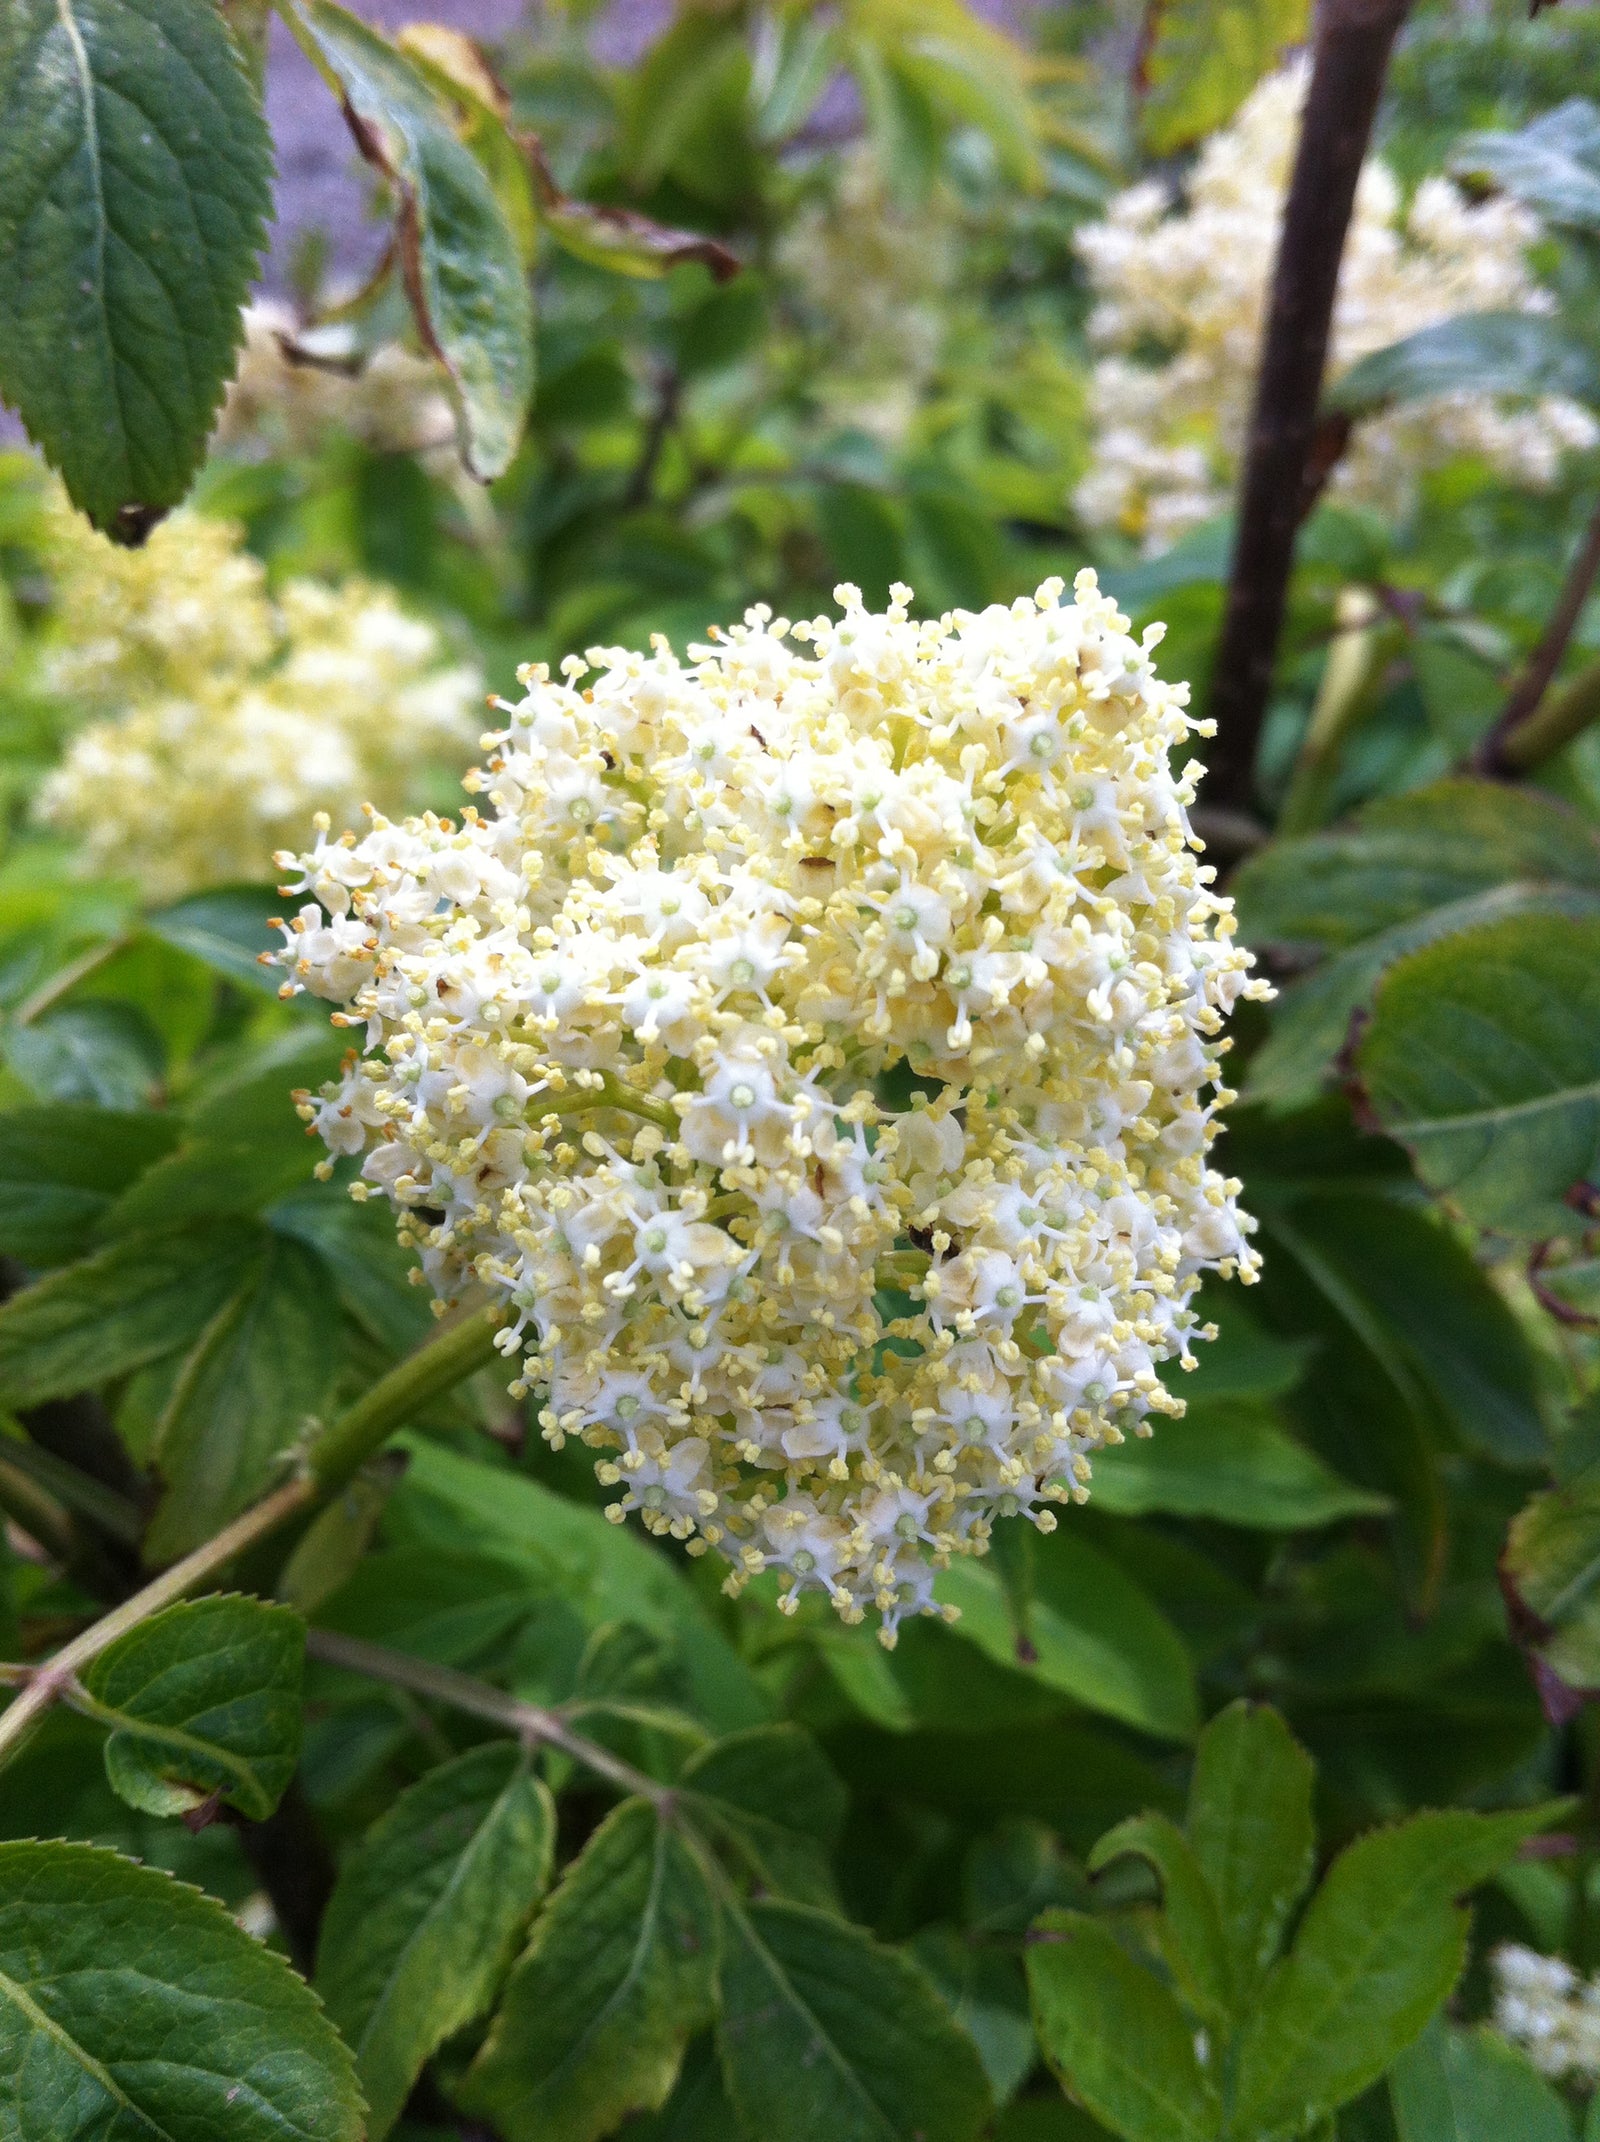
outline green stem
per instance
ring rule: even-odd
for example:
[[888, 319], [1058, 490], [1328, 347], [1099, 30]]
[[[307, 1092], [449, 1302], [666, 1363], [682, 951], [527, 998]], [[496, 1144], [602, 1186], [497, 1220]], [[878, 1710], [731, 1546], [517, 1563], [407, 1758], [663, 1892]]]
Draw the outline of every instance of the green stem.
[[396, 1366], [337, 1419], [325, 1427], [310, 1446], [306, 1460], [320, 1502], [350, 1480], [393, 1430], [403, 1425], [444, 1392], [495, 1361], [493, 1309], [486, 1306], [448, 1325]]
[[1562, 685], [1546, 693], [1532, 713], [1499, 742], [1497, 764], [1511, 775], [1525, 774], [1560, 751], [1600, 717], [1600, 661], [1593, 661], [1578, 671]]
[[1382, 628], [1378, 599], [1365, 586], [1341, 589], [1335, 605], [1335, 627], [1311, 716], [1278, 821], [1279, 834], [1294, 834], [1313, 830], [1322, 823], [1347, 737], [1371, 708], [1382, 677], [1393, 633]]
[[565, 1117], [608, 1107], [634, 1115], [675, 1137], [680, 1127], [680, 1121], [676, 1111], [667, 1103], [655, 1100], [625, 1085], [609, 1073], [604, 1073], [600, 1087], [593, 1086], [562, 1094], [548, 1112]]
[[72, 1686], [78, 1669], [139, 1623], [171, 1605], [292, 1520], [308, 1514], [345, 1484], [391, 1433], [435, 1397], [492, 1360], [492, 1310], [486, 1307], [447, 1327], [405, 1359], [313, 1441], [301, 1471], [77, 1637], [32, 1674], [24, 1691], [0, 1716], [0, 1767], [11, 1758], [48, 1708]]
[[272, 1493], [75, 1638], [33, 1673], [25, 1689], [0, 1717], [0, 1767], [13, 1756], [57, 1697], [66, 1694], [80, 1669], [141, 1622], [168, 1607], [233, 1561], [241, 1552], [309, 1506], [316, 1492], [314, 1480], [302, 1475]]
[[310, 1657], [437, 1701], [513, 1732], [530, 1745], [552, 1746], [630, 1794], [643, 1796], [663, 1810], [672, 1806], [672, 1791], [597, 1743], [573, 1731], [558, 1712], [525, 1701], [457, 1671], [353, 1637], [313, 1627], [306, 1638]]
[[23, 1438], [7, 1438], [0, 1442], [0, 1464], [28, 1477], [37, 1489], [65, 1505], [67, 1509], [90, 1520], [100, 1531], [128, 1546], [139, 1544], [146, 1519], [135, 1502], [44, 1447]]
[[56, 1562], [69, 1562], [77, 1552], [78, 1541], [70, 1513], [62, 1504], [9, 1458], [10, 1442], [0, 1446], [0, 1514], [14, 1522]]
[[81, 981], [107, 963], [132, 943], [132, 933], [122, 932], [91, 948], [67, 964], [43, 983], [18, 1006], [12, 1016], [12, 1026], [26, 1026], [68, 994]]

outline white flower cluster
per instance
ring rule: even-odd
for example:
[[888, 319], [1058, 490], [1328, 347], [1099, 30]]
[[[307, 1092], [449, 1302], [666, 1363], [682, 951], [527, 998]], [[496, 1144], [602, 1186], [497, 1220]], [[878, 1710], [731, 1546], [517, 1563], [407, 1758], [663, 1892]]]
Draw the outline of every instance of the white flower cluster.
[[338, 326], [304, 329], [288, 307], [268, 299], [247, 307], [238, 366], [220, 415], [212, 444], [247, 459], [313, 453], [339, 435], [355, 438], [376, 452], [412, 452], [440, 459], [446, 467], [456, 464], [454, 418], [440, 365], [393, 342], [363, 355], [349, 330]]
[[42, 680], [76, 715], [89, 714], [36, 798], [39, 819], [75, 837], [84, 867], [137, 880], [149, 898], [172, 898], [204, 884], [266, 877], [274, 851], [320, 809], [348, 824], [372, 795], [396, 809], [417, 798], [417, 771], [429, 760], [459, 770], [475, 734], [482, 679], [470, 665], [442, 664], [439, 634], [370, 584], [291, 581], [275, 597], [236, 527], [195, 513], [176, 513], [138, 550], [119, 549], [100, 538], [61, 503], [51, 518], [56, 625]]
[[1600, 1982], [1583, 1977], [1561, 1958], [1545, 1955], [1518, 1944], [1505, 1944], [1493, 1952], [1492, 1963], [1496, 1987], [1494, 2022], [1504, 2036], [1523, 2047], [1536, 2067], [1549, 2076], [1591, 2085], [1600, 2081]]
[[[1207, 142], [1178, 207], [1160, 182], [1147, 180], [1118, 196], [1104, 221], [1078, 234], [1096, 296], [1089, 332], [1098, 352], [1092, 386], [1095, 458], [1075, 497], [1087, 523], [1132, 535], [1152, 554], [1226, 509], [1246, 431], [1263, 321], [1308, 74], [1301, 63], [1263, 81], [1229, 127]], [[1331, 379], [1372, 351], [1466, 311], [1549, 309], [1525, 259], [1539, 227], [1528, 211], [1503, 197], [1471, 204], [1447, 178], [1425, 180], [1406, 209], [1398, 182], [1380, 158], [1363, 168], [1341, 270], [1329, 363]], [[1388, 511], [1405, 510], [1421, 473], [1461, 454], [1479, 457], [1516, 481], [1540, 487], [1553, 481], [1566, 450], [1592, 446], [1600, 432], [1581, 405], [1553, 396], [1519, 408], [1483, 393], [1454, 392], [1411, 404], [1362, 424], [1332, 480], [1337, 492]]]
[[330, 998], [367, 1050], [301, 1111], [336, 1155], [365, 1155], [355, 1193], [383, 1192], [439, 1297], [481, 1285], [505, 1307], [500, 1340], [553, 1445], [581, 1436], [623, 1514], [733, 1562], [732, 1590], [763, 1568], [781, 1571], [783, 1604], [822, 1588], [847, 1620], [932, 1610], [935, 1570], [955, 1554], [982, 1552], [1003, 1515], [1054, 1527], [1050, 1503], [1085, 1497], [1092, 1452], [1181, 1409], [1156, 1369], [1205, 1335], [1189, 1303], [1204, 1271], [1255, 1276], [1236, 1184], [1206, 1166], [1221, 1087], [1221, 1016], [1257, 983], [1186, 818], [1199, 766], [1168, 767], [1195, 725], [1128, 624], [1086, 571], [1065, 607], [1056, 581], [1011, 606], [914, 623], [903, 588], [880, 616], [842, 587], [843, 619], [792, 625], [759, 607], [682, 666], [660, 638], [646, 656], [608, 648], [523, 672], [526, 693], [467, 785], [490, 809], [391, 824], [278, 859], [314, 897], [285, 928], [286, 987]]
[[831, 420], [865, 432], [891, 450], [904, 444], [924, 390], [942, 355], [948, 330], [947, 305], [957, 269], [955, 217], [940, 194], [913, 210], [897, 200], [871, 147], [858, 143], [841, 158], [833, 189], [799, 215], [777, 249], [778, 268], [791, 286], [822, 361], [808, 382]]

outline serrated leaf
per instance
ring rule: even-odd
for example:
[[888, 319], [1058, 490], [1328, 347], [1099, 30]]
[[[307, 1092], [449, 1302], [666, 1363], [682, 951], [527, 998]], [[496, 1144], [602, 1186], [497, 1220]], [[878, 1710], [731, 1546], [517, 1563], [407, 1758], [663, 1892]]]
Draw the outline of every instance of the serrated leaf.
[[1126, 1954], [1106, 1925], [1075, 1912], [1048, 1912], [1036, 1923], [1026, 1955], [1036, 2032], [1047, 2060], [1076, 2098], [1125, 2142], [1215, 2142], [1221, 2117], [1215, 2091], [1196, 2059], [1193, 2030], [1165, 1985]]
[[1515, 914], [1546, 914], [1585, 916], [1600, 914], [1600, 890], [1512, 883], [1432, 909], [1343, 951], [1285, 989], [1273, 1009], [1271, 1033], [1251, 1060], [1244, 1097], [1279, 1109], [1308, 1105], [1335, 1073], [1350, 1036], [1352, 1017], [1369, 1006], [1382, 975], [1399, 959], [1427, 945]]
[[746, 2133], [776, 2142], [971, 2142], [991, 2110], [988, 2086], [978, 2054], [908, 1958], [873, 1941], [864, 1930], [823, 1911], [792, 1903], [765, 1901], [728, 1909], [725, 1922], [718, 2040], [729, 2094]]
[[1454, 1985], [1466, 1956], [1469, 1914], [1458, 1900], [1511, 1858], [1523, 1841], [1549, 1825], [1555, 1810], [1547, 1807], [1488, 1816], [1456, 1811], [1426, 1813], [1358, 1840], [1341, 1854], [1310, 1903], [1289, 1955], [1271, 1975], [1241, 2040], [1232, 2118], [1236, 2131], [1250, 2136], [1298, 2132], [1366, 2089], [1419, 2034]]
[[71, 1394], [129, 1372], [190, 1342], [246, 1280], [264, 1254], [265, 1233], [247, 1221], [208, 1221], [128, 1238], [85, 1260], [55, 1271], [0, 1306], [0, 1402], [19, 1408]]
[[1096, 1875], [1124, 1855], [1142, 1858], [1158, 1876], [1167, 1938], [1163, 1946], [1183, 1994], [1196, 2014], [1215, 2022], [1225, 2017], [1233, 2003], [1231, 1960], [1217, 1900], [1189, 1837], [1166, 1815], [1148, 1811], [1129, 1818], [1101, 1837], [1087, 1861], [1088, 1871]]
[[447, 2036], [488, 2010], [512, 1962], [517, 1942], [548, 1881], [556, 1817], [548, 1792], [516, 1745], [492, 1742], [436, 1769], [400, 1796], [345, 1860], [323, 1921], [314, 1984], [353, 2051], [369, 2110], [368, 2142], [378, 2142], [397, 2118], [422, 2066]]
[[672, 2089], [688, 2038], [711, 2017], [717, 1917], [704, 1877], [687, 1847], [646, 1802], [624, 1802], [595, 1832], [536, 1920], [528, 1947], [514, 1968], [489, 2038], [458, 2094], [467, 2109], [483, 2112], [510, 2142], [594, 2142], [630, 2111], [659, 2109]]
[[700, 1820], [730, 1843], [752, 1876], [768, 1891], [803, 1902], [829, 1906], [837, 1902], [828, 1860], [843, 1821], [847, 1798], [844, 1787], [811, 1737], [794, 1725], [782, 1724], [733, 1735], [695, 1754], [684, 1767], [679, 1787]]
[[1146, 147], [1155, 155], [1168, 155], [1225, 125], [1260, 80], [1288, 48], [1304, 41], [1309, 20], [1309, 0], [1148, 0], [1141, 65], [1143, 95], [1139, 126]]
[[218, 11], [181, 0], [16, 0], [0, 14], [0, 313], [8, 323], [0, 349], [0, 389], [96, 526], [134, 536], [181, 499], [198, 464], [242, 335], [240, 309], [255, 274], [270, 209], [271, 149], [258, 98]]
[[340, 1320], [327, 1273], [316, 1254], [296, 1240], [274, 1235], [243, 1289], [215, 1315], [188, 1357], [158, 1428], [156, 1462], [167, 1489], [146, 1534], [146, 1557], [158, 1562], [173, 1559], [203, 1542], [260, 1494], [319, 1406], [341, 1364]]
[[1564, 2101], [1521, 2052], [1489, 2029], [1463, 2030], [1436, 2020], [1396, 2063], [1387, 2082], [1399, 2142], [1525, 2142], [1572, 2142], [1572, 2130]]
[[1533, 791], [1477, 781], [1451, 780], [1367, 806], [1351, 824], [1303, 838], [1273, 842], [1241, 867], [1234, 882], [1242, 931], [1251, 943], [1274, 941], [1333, 948], [1361, 941], [1445, 904], [1515, 881], [1528, 885], [1564, 884], [1600, 890], [1600, 847], [1591, 828], [1565, 805]]
[[1422, 399], [1464, 393], [1532, 398], [1550, 395], [1592, 399], [1600, 382], [1590, 350], [1551, 316], [1527, 312], [1461, 313], [1362, 357], [1339, 377], [1326, 396], [1327, 406], [1360, 417]]
[[1219, 1401], [1194, 1406], [1181, 1420], [1160, 1420], [1153, 1436], [1094, 1454], [1092, 1492], [1097, 1506], [1135, 1517], [1155, 1512], [1216, 1519], [1234, 1525], [1271, 1530], [1289, 1530], [1324, 1525], [1349, 1516], [1381, 1514], [1391, 1508], [1387, 1499], [1344, 1481], [1307, 1448], [1291, 1439], [1267, 1407]]
[[1001, 1664], [1029, 1674], [1080, 1703], [1162, 1738], [1189, 1739], [1199, 1723], [1192, 1664], [1180, 1637], [1154, 1603], [1116, 1564], [1071, 1534], [1069, 1523], [1035, 1549], [1036, 1588], [1026, 1631], [1018, 1631], [999, 1576], [989, 1564], [964, 1557], [938, 1578], [937, 1598], [961, 1609], [955, 1632]]
[[180, 1603], [141, 1623], [93, 1660], [80, 1679], [92, 1703], [89, 1714], [110, 1730], [103, 1755], [111, 1785], [128, 1804], [157, 1816], [180, 1815], [216, 1795], [253, 1821], [270, 1816], [293, 1775], [300, 1744], [304, 1625], [291, 1609], [236, 1595]]
[[399, 199], [397, 234], [406, 286], [423, 340], [446, 367], [456, 404], [463, 460], [472, 473], [487, 482], [505, 471], [519, 444], [534, 385], [533, 305], [519, 243], [482, 165], [458, 135], [452, 111], [401, 51], [333, 0], [284, 0], [283, 10], [299, 41], [340, 96], [361, 154], [394, 185]]
[[1386, 1130], [1409, 1148], [1424, 1183], [1453, 1202], [1475, 1224], [1525, 1238], [1584, 1232], [1583, 1189], [1600, 1172], [1600, 920], [1522, 916], [1429, 947], [1396, 964], [1383, 980], [1356, 1060], [1372, 1109]]
[[0, 2130], [20, 2142], [362, 2142], [364, 2120], [350, 2057], [309, 1989], [280, 1958], [243, 1931], [221, 1906], [198, 1891], [109, 1851], [79, 1843], [0, 1843]]
[[78, 1103], [7, 1111], [0, 1140], [0, 1251], [36, 1268], [59, 1265], [85, 1253], [113, 1200], [174, 1145], [180, 1132], [173, 1118], [151, 1112], [118, 1112]]
[[1312, 1815], [1312, 1764], [1276, 1710], [1240, 1700], [1209, 1722], [1198, 1743], [1185, 1824], [1197, 1861], [1216, 1900], [1235, 2006], [1247, 2008], [1277, 1950], [1290, 1915], [1312, 1878], [1315, 1838]]

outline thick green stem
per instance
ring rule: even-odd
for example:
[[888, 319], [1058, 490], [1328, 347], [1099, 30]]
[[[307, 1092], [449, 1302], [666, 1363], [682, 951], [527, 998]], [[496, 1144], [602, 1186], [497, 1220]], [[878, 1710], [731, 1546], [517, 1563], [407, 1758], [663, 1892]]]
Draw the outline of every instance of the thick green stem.
[[352, 1637], [316, 1628], [308, 1631], [307, 1646], [311, 1657], [411, 1692], [498, 1725], [522, 1738], [528, 1745], [551, 1745], [628, 1793], [643, 1796], [662, 1808], [671, 1805], [671, 1791], [595, 1742], [573, 1731], [558, 1712], [527, 1702], [455, 1670]]
[[639, 1093], [606, 1072], [600, 1084], [562, 1093], [548, 1112], [564, 1117], [609, 1108], [633, 1115], [675, 1137], [680, 1127], [678, 1114], [669, 1104]]
[[1341, 589], [1335, 608], [1335, 629], [1311, 716], [1278, 823], [1279, 834], [1296, 834], [1316, 829], [1322, 822], [1347, 738], [1375, 703], [1393, 634], [1383, 628], [1377, 596], [1364, 586]]
[[1600, 718], [1600, 661], [1593, 661], [1560, 686], [1548, 692], [1530, 716], [1500, 742], [1497, 757], [1498, 768], [1514, 776], [1527, 773], [1556, 754]]
[[305, 1460], [316, 1485], [318, 1502], [342, 1487], [379, 1448], [387, 1436], [452, 1387], [495, 1360], [493, 1311], [487, 1306], [446, 1327], [401, 1362], [314, 1439]]
[[297, 1476], [262, 1499], [212, 1538], [87, 1629], [31, 1675], [21, 1695], [0, 1716], [0, 1767], [14, 1754], [48, 1708], [71, 1687], [80, 1669], [134, 1626], [171, 1605], [297, 1517], [307, 1515], [345, 1484], [393, 1431], [434, 1398], [493, 1359], [491, 1309], [485, 1308], [446, 1328], [404, 1360], [315, 1439]]
[[42, 984], [18, 1006], [12, 1016], [13, 1026], [26, 1026], [68, 994], [79, 982], [98, 970], [130, 945], [133, 940], [130, 933], [121, 933], [80, 954]]

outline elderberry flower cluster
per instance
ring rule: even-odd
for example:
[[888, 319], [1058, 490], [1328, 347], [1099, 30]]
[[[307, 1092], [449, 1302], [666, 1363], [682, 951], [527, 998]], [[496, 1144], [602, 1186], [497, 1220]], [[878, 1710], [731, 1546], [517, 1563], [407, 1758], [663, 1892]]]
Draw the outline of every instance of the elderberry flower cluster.
[[[1153, 554], [1226, 509], [1245, 434], [1272, 269], [1308, 77], [1303, 62], [1263, 81], [1229, 127], [1208, 140], [1178, 206], [1161, 181], [1146, 181], [1117, 196], [1105, 219], [1077, 237], [1096, 297], [1089, 333], [1097, 351], [1092, 384], [1094, 459], [1075, 500], [1089, 525], [1120, 529]], [[1329, 362], [1333, 379], [1367, 354], [1461, 313], [1483, 310], [1544, 311], [1552, 304], [1526, 263], [1540, 226], [1527, 209], [1502, 197], [1472, 203], [1445, 177], [1426, 179], [1406, 205], [1394, 174], [1375, 156], [1363, 168], [1341, 267]], [[1406, 510], [1422, 473], [1460, 455], [1476, 456], [1515, 481], [1541, 488], [1555, 480], [1565, 451], [1591, 446], [1600, 435], [1590, 414], [1570, 399], [1547, 396], [1519, 407], [1486, 393], [1459, 391], [1420, 400], [1363, 423], [1331, 480], [1336, 492], [1391, 513]]]
[[1591, 2085], [1600, 2082], [1600, 1983], [1582, 1976], [1560, 1957], [1547, 1956], [1519, 1944], [1503, 1944], [1491, 1958], [1496, 1988], [1494, 2022], [1503, 2035], [1524, 2048], [1535, 2066], [1550, 2077]]
[[392, 808], [417, 800], [416, 776], [430, 761], [458, 772], [471, 748], [482, 681], [471, 665], [448, 663], [436, 628], [403, 612], [388, 593], [363, 582], [291, 581], [275, 594], [237, 526], [188, 511], [172, 515], [138, 551], [113, 547], [57, 499], [51, 510], [49, 561], [55, 585], [55, 622], [40, 680], [80, 725], [36, 797], [36, 816], [73, 837], [85, 868], [135, 879], [149, 898], [172, 898], [210, 883], [265, 878], [275, 850], [321, 808], [347, 824], [373, 795]]
[[953, 1555], [984, 1552], [999, 1517], [1055, 1526], [1052, 1504], [1085, 1499], [1093, 1452], [1181, 1409], [1156, 1370], [1205, 1335], [1191, 1302], [1203, 1272], [1255, 1276], [1237, 1185], [1206, 1165], [1220, 1105], [1221, 1018], [1241, 994], [1264, 994], [1190, 830], [1187, 689], [1158, 679], [1151, 653], [1086, 571], [1065, 606], [1059, 580], [1011, 606], [916, 623], [901, 587], [882, 616], [842, 587], [843, 618], [791, 625], [760, 606], [681, 665], [664, 642], [528, 669], [459, 823], [429, 815], [278, 858], [310, 899], [284, 928], [285, 991], [314, 990], [362, 1040], [339, 1081], [299, 1104], [334, 1156], [362, 1156], [355, 1195], [383, 1194], [439, 1298], [484, 1288], [504, 1309], [499, 1342], [552, 1443], [586, 1442], [623, 1516], [731, 1561], [730, 1589], [773, 1569], [785, 1608], [824, 1590], [847, 1621], [934, 1611], [934, 1575]]

